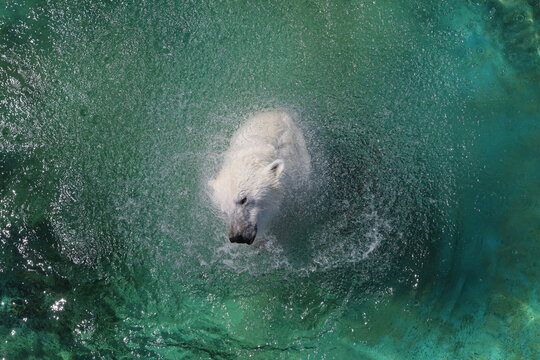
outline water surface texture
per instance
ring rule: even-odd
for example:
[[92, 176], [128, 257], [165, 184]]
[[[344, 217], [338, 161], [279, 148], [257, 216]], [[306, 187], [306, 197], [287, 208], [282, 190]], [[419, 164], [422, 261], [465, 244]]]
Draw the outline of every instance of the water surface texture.
[[[0, 359], [432, 359], [540, 359], [540, 4], [537, 0], [178, 1], [7, 0], [0, 3]], [[225, 223], [210, 203], [205, 184], [216, 172], [231, 135], [250, 113], [271, 108], [286, 109], [297, 116], [313, 159], [313, 190], [296, 209], [284, 209], [284, 219], [265, 240], [249, 246], [228, 243]]]

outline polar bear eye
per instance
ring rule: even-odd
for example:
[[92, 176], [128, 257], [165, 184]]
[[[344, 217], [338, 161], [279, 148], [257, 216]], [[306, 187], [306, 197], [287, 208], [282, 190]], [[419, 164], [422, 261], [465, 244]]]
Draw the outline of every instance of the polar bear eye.
[[239, 202], [240, 205], [244, 205], [247, 201], [247, 197], [243, 197]]

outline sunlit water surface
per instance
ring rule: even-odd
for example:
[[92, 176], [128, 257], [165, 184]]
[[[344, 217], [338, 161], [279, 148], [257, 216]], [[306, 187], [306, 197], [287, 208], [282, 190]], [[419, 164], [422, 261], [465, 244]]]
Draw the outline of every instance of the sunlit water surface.
[[[113, 2], [10, 0], [0, 3], [0, 357], [7, 359], [418, 359], [539, 359], [540, 353], [540, 5], [536, 0], [280, 1], [142, 1]], [[250, 113], [271, 107], [295, 113], [306, 136], [314, 167], [313, 188], [295, 208], [286, 208], [271, 234], [250, 246], [229, 244], [225, 223], [210, 203], [205, 182], [216, 173], [231, 135]]]

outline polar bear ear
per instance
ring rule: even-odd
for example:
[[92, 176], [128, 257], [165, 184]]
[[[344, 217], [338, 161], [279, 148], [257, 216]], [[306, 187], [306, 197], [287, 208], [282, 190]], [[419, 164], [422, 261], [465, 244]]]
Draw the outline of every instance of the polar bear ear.
[[268, 171], [272, 174], [277, 178], [281, 175], [284, 169], [284, 164], [283, 160], [279, 159], [277, 159], [267, 166]]

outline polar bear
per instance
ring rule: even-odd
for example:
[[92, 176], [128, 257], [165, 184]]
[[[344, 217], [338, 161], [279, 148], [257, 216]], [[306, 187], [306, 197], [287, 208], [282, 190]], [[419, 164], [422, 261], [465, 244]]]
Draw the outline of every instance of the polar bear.
[[229, 223], [229, 240], [234, 243], [252, 244], [257, 234], [262, 234], [268, 227], [272, 219], [278, 212], [284, 198], [294, 199], [299, 192], [309, 185], [309, 176], [311, 169], [310, 158], [303, 135], [288, 113], [281, 111], [270, 111], [256, 114], [237, 130], [224, 157], [223, 165], [216, 178], [208, 182], [213, 191], [213, 200], [227, 216]]

